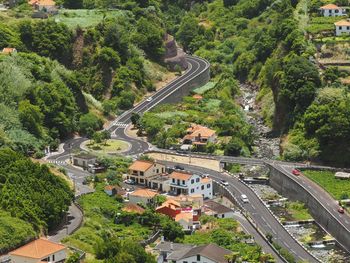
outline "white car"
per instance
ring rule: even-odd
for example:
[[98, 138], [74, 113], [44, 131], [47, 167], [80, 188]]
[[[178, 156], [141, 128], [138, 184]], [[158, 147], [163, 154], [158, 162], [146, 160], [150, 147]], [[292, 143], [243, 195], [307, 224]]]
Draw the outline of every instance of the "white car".
[[148, 102], [152, 101], [152, 99], [154, 98], [150, 97], [145, 100]]
[[229, 185], [227, 181], [223, 180], [221, 180], [220, 183], [225, 186], [228, 186]]
[[241, 197], [241, 201], [244, 203], [249, 203], [249, 201], [248, 197], [244, 194], [242, 194]]

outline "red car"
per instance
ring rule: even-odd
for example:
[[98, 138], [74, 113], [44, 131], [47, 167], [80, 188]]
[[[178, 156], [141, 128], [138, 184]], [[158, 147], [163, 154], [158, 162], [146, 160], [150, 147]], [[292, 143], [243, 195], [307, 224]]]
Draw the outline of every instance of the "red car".
[[297, 176], [301, 175], [301, 172], [297, 169], [293, 169], [292, 172], [293, 175]]
[[339, 207], [338, 210], [339, 213], [344, 214], [344, 208], [343, 207]]

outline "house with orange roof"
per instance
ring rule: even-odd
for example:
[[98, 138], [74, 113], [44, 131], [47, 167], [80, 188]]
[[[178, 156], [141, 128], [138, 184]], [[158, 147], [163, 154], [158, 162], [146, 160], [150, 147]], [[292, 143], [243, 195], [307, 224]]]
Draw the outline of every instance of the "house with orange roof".
[[40, 238], [29, 243], [17, 249], [10, 252], [9, 255], [12, 263], [32, 263], [47, 262], [58, 263], [65, 262], [67, 255], [67, 249], [64, 245], [53, 242], [43, 238]]
[[319, 9], [322, 16], [323, 15], [325, 17], [331, 17], [342, 16], [346, 15], [346, 9], [342, 7], [340, 7], [334, 4], [327, 4], [323, 6], [322, 5]]
[[144, 186], [149, 186], [149, 181], [148, 179], [153, 176], [165, 173], [165, 166], [157, 162], [150, 161], [146, 160], [136, 160], [129, 166], [128, 171], [127, 179], [134, 181], [137, 184], [146, 185]]
[[143, 214], [145, 211], [145, 209], [138, 205], [133, 203], [130, 203], [126, 205], [122, 208], [122, 211], [126, 212], [131, 213]]
[[204, 145], [206, 145], [208, 142], [215, 143], [217, 139], [217, 136], [215, 130], [213, 130], [207, 127], [201, 125], [193, 124], [186, 130], [186, 134], [183, 139], [183, 144]]
[[175, 219], [176, 215], [180, 213], [181, 213], [181, 205], [177, 201], [170, 199], [169, 199], [166, 201], [160, 206], [156, 208], [156, 212], [159, 213], [166, 215], [171, 218], [174, 219]]
[[33, 9], [37, 10], [38, 11], [44, 12], [51, 13], [57, 12], [57, 9], [55, 1], [51, 0], [29, 0], [28, 3], [29, 5], [33, 7]]
[[6, 47], [5, 49], [4, 47], [1, 53], [7, 55], [14, 54], [18, 53], [17, 52], [16, 48], [14, 48]]
[[193, 231], [195, 228], [193, 218], [193, 212], [191, 211], [187, 212], [184, 212], [180, 213], [175, 216], [175, 221], [179, 223], [182, 227], [184, 231]]
[[137, 204], [149, 205], [155, 203], [155, 197], [159, 194], [156, 191], [147, 189], [139, 189], [133, 192], [128, 195], [129, 201], [130, 203]]
[[213, 194], [212, 179], [208, 178], [202, 178], [201, 176], [194, 174], [182, 171], [173, 171], [169, 176], [171, 180], [170, 185], [170, 192], [176, 195], [181, 195], [179, 194], [188, 195], [201, 194], [205, 198], [212, 198]]
[[195, 94], [191, 97], [198, 101], [202, 100], [203, 98], [203, 96], [199, 94]]
[[350, 21], [343, 19], [345, 20], [341, 20], [334, 23], [335, 27], [335, 32], [336, 36], [340, 36], [344, 34], [349, 35], [350, 33]]

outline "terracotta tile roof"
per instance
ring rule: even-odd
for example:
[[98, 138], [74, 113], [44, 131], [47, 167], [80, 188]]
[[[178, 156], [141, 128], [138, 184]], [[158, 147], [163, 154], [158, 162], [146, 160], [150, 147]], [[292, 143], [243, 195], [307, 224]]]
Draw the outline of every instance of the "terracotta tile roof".
[[334, 25], [339, 26], [350, 26], [350, 21], [346, 20], [341, 20], [339, 21], [334, 23]]
[[187, 131], [189, 134], [184, 137], [187, 137], [189, 138], [200, 137], [198, 136], [202, 137], [207, 138], [216, 134], [215, 130], [213, 130], [204, 126], [200, 125], [192, 125], [191, 127], [187, 129]]
[[36, 240], [35, 240], [17, 249], [10, 252], [9, 254], [12, 255], [25, 257], [39, 259], [46, 257], [52, 254], [65, 249], [67, 248], [64, 245], [55, 243], [45, 239], [41, 238]]
[[17, 50], [14, 48], [3, 48], [2, 53], [7, 54], [9, 54], [14, 52]]
[[210, 178], [202, 178], [201, 181], [203, 183], [208, 183], [212, 182], [212, 179]]
[[181, 180], [185, 180], [185, 181], [190, 179], [192, 176], [192, 174], [187, 173], [183, 172], [179, 172], [175, 171], [170, 174], [170, 178], [172, 178]]
[[150, 169], [154, 164], [154, 163], [150, 161], [140, 160], [136, 160], [134, 163], [129, 166], [130, 171], [131, 170], [140, 171], [144, 172]]
[[35, 4], [41, 6], [54, 6], [56, 5], [55, 1], [51, 0], [29, 0], [28, 3], [29, 5], [33, 5]]
[[193, 220], [193, 213], [185, 212], [181, 212], [183, 213], [180, 213], [175, 216], [175, 220], [176, 222], [182, 220], [186, 220], [184, 221], [191, 222], [189, 221]]
[[131, 203], [127, 204], [124, 208], [123, 206], [122, 211], [126, 212], [133, 213], [143, 214], [145, 210], [145, 209], [136, 204]]
[[191, 97], [197, 100], [199, 100], [203, 99], [203, 96], [202, 96], [198, 94], [195, 94]]
[[113, 190], [114, 188], [115, 190], [115, 186], [109, 185], [108, 185], [104, 187], [104, 190], [109, 191]]
[[334, 4], [328, 4], [326, 5], [322, 6], [319, 8], [324, 10], [325, 9], [333, 9], [331, 10], [337, 9], [341, 9], [341, 8]]
[[141, 197], [152, 198], [159, 194], [157, 192], [146, 189], [139, 189], [135, 191], [131, 193], [130, 192], [130, 196], [136, 196]]
[[160, 206], [156, 208], [156, 210], [163, 209], [161, 208], [168, 207], [173, 210], [177, 210], [176, 209], [181, 207], [181, 204], [178, 202], [172, 199], [169, 199], [167, 200]]

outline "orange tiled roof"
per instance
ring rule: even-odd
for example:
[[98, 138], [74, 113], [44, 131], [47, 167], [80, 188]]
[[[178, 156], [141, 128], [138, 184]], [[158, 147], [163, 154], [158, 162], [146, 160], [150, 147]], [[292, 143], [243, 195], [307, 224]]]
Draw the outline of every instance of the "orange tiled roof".
[[185, 212], [184, 212], [177, 214], [175, 217], [175, 221], [178, 221], [182, 219], [188, 222], [192, 220], [193, 220], [193, 213]]
[[172, 178], [182, 180], [189, 180], [192, 176], [192, 174], [190, 174], [183, 172], [179, 172], [175, 171], [170, 174], [170, 178]]
[[149, 161], [140, 160], [136, 160], [133, 164], [129, 166], [129, 169], [132, 170], [140, 171], [144, 172], [150, 169], [154, 164], [153, 162]]
[[157, 195], [159, 194], [157, 192], [146, 189], [139, 189], [130, 194], [131, 196], [135, 196], [142, 197], [152, 198]]
[[204, 137], [205, 138], [215, 135], [215, 131], [204, 126], [198, 125], [192, 125], [191, 127], [187, 129], [187, 132], [191, 134], [189, 134], [184, 137], [198, 137], [200, 134], [200, 137]]
[[203, 99], [203, 96], [202, 96], [198, 94], [195, 94], [191, 97], [197, 100], [199, 100]]
[[40, 259], [48, 256], [59, 251], [66, 249], [65, 245], [55, 243], [45, 239], [41, 238], [36, 240], [35, 240], [17, 249], [10, 252], [9, 254], [19, 256], [31, 258]]
[[140, 214], [144, 213], [145, 209], [136, 204], [128, 203], [130, 204], [127, 204], [124, 208], [123, 206], [122, 211], [133, 213], [137, 213]]
[[341, 20], [339, 21], [334, 23], [334, 25], [339, 26], [350, 26], [350, 21], [346, 20]]
[[2, 53], [9, 54], [15, 51], [17, 49], [13, 48], [3, 48]]
[[104, 187], [105, 190], [110, 191], [114, 189], [115, 187], [116, 186], [108, 185]]
[[51, 0], [29, 0], [28, 3], [29, 5], [33, 5], [35, 4], [41, 6], [54, 6], [56, 5], [55, 1]]
[[326, 4], [328, 5], [321, 6], [320, 9], [339, 9], [341, 8], [334, 4]]

